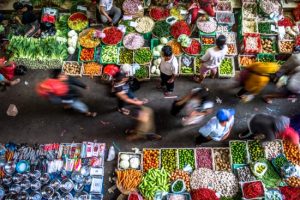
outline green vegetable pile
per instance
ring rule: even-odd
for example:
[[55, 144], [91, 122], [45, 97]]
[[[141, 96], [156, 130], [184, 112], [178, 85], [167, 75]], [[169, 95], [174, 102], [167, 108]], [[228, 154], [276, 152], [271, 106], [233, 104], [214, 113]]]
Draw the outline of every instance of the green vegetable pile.
[[207, 49], [211, 48], [212, 47], [214, 46], [212, 45], [201, 45], [201, 53], [199, 54], [204, 55], [206, 53]]
[[233, 64], [231, 59], [229, 58], [224, 58], [220, 65], [219, 70], [219, 74], [222, 75], [229, 75], [227, 76], [233, 75]]
[[149, 70], [147, 66], [140, 66], [140, 69], [136, 70], [135, 73], [135, 77], [138, 79], [144, 79], [149, 77]]
[[199, 74], [200, 73], [200, 69], [202, 65], [201, 62], [201, 57], [198, 56], [194, 58], [194, 66], [196, 70], [196, 74]]
[[135, 32], [135, 28], [132, 26], [130, 26], [130, 23], [134, 21], [131, 20], [123, 20], [119, 22], [119, 25], [124, 25], [126, 28], [126, 33], [130, 33]]
[[120, 64], [132, 64], [133, 62], [133, 51], [131, 50], [129, 50], [125, 48], [121, 48], [120, 50], [119, 61]]
[[235, 164], [246, 164], [247, 160], [246, 161], [247, 155], [246, 143], [244, 142], [236, 141], [234, 141], [230, 143], [231, 154], [232, 158], [232, 163]]
[[117, 63], [118, 61], [118, 50], [117, 46], [103, 46], [102, 48], [101, 55], [102, 63]]
[[183, 185], [183, 181], [179, 180], [178, 182], [177, 180], [173, 187], [173, 191], [175, 192], [179, 192], [183, 189], [184, 183]]
[[193, 149], [180, 149], [178, 150], [179, 158], [179, 168], [182, 169], [187, 165], [190, 165], [193, 169], [194, 171], [195, 167], [195, 160], [194, 153]]
[[[264, 163], [268, 165], [267, 170], [263, 176], [261, 178], [257, 177], [260, 180], [264, 183], [267, 188], [274, 188], [278, 187], [281, 183], [281, 181], [282, 181], [280, 177], [274, 169], [272, 165], [268, 160], [264, 159], [259, 159], [258, 162]], [[254, 164], [256, 163], [252, 163], [250, 166], [252, 171], [254, 171]]]
[[258, 140], [253, 140], [255, 141], [248, 141], [248, 148], [249, 154], [251, 161], [256, 161], [260, 159], [265, 157], [264, 154], [264, 150], [262, 146]]
[[170, 25], [164, 20], [162, 21], [156, 22], [152, 32], [155, 36], [159, 38], [163, 37], [167, 37], [170, 36]]
[[261, 62], [273, 62], [274, 60], [274, 56], [271, 54], [259, 54], [258, 60]]
[[37, 69], [42, 69], [59, 68], [62, 66], [62, 62], [68, 57], [67, 47], [67, 43], [64, 41], [58, 41], [56, 37], [48, 37], [43, 39], [39, 38], [31, 38], [20, 36], [12, 36], [9, 43], [8, 50], [14, 55], [10, 58], [15, 61], [19, 64], [25, 64], [28, 68]]
[[193, 57], [184, 55], [181, 58], [181, 66], [180, 70], [182, 74], [192, 74], [193, 72], [193, 66], [194, 62], [193, 64], [194, 60]]
[[288, 161], [285, 156], [281, 155], [280, 155], [275, 158], [274, 159], [272, 162], [274, 166], [277, 170], [277, 171], [281, 171], [281, 169], [284, 165], [288, 163]]
[[163, 168], [161, 169], [151, 169], [145, 174], [139, 187], [139, 189], [142, 195], [147, 199], [154, 199], [155, 195], [157, 191], [163, 191], [168, 192], [169, 190], [170, 185], [169, 182], [169, 175], [165, 169]]
[[64, 16], [60, 16], [58, 20], [55, 23], [56, 35], [59, 36], [63, 37], [67, 37], [68, 32], [68, 30], [69, 32], [67, 23], [68, 21], [69, 15], [62, 15]]
[[143, 48], [136, 50], [134, 54], [134, 62], [138, 63], [139, 64], [146, 64], [150, 62], [151, 62], [152, 57], [152, 53], [151, 53], [150, 49], [146, 48]]
[[162, 149], [161, 152], [161, 166], [167, 170], [169, 172], [170, 172], [174, 171], [177, 167], [177, 154], [176, 149]]
[[268, 34], [274, 34], [275, 32], [271, 30], [271, 27], [272, 23], [268, 22], [261, 22], [259, 23], [258, 24], [258, 29], [259, 33]]

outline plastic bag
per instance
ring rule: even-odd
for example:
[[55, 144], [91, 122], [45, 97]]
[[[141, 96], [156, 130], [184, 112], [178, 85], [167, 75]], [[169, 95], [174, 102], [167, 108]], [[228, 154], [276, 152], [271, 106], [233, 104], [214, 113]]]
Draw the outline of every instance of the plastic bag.
[[114, 146], [111, 146], [109, 149], [107, 161], [111, 161], [115, 159], [116, 155], [115, 149]]

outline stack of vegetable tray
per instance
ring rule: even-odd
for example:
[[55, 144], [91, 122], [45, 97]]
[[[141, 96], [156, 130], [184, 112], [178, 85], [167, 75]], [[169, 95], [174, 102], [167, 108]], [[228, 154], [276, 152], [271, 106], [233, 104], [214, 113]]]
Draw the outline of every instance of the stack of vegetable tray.
[[71, 76], [82, 76], [83, 72], [83, 68], [82, 64], [78, 63], [80, 62], [72, 61], [64, 61], [63, 64], [62, 68], [62, 72], [63, 72], [68, 75]]
[[218, 70], [218, 74], [219, 78], [230, 78], [235, 76], [235, 65], [234, 58], [232, 57], [225, 57], [221, 63]]
[[247, 164], [248, 160], [247, 145], [246, 141], [236, 140], [231, 140], [230, 142], [229, 140], [230, 156], [230, 161], [232, 169], [236, 169]]

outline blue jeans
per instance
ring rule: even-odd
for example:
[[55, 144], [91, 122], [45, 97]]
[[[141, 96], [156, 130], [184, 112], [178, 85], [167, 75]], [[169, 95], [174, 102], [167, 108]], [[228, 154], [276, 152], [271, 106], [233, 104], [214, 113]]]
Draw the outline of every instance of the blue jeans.
[[87, 113], [89, 111], [87, 105], [81, 101], [77, 99], [73, 100], [71, 100], [63, 101], [63, 103], [68, 105], [72, 107], [71, 108], [81, 113]]

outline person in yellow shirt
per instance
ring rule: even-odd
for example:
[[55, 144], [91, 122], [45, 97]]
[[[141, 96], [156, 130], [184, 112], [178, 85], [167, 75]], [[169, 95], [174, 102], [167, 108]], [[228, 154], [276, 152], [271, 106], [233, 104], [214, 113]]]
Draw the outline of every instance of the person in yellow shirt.
[[255, 96], [261, 92], [270, 81], [271, 80], [271, 76], [273, 75], [279, 70], [280, 66], [278, 63], [274, 62], [256, 62], [252, 64], [245, 67], [245, 68], [241, 73], [240, 77], [240, 81], [242, 88], [237, 94], [238, 97], [242, 99], [242, 101], [247, 102], [252, 100]]

